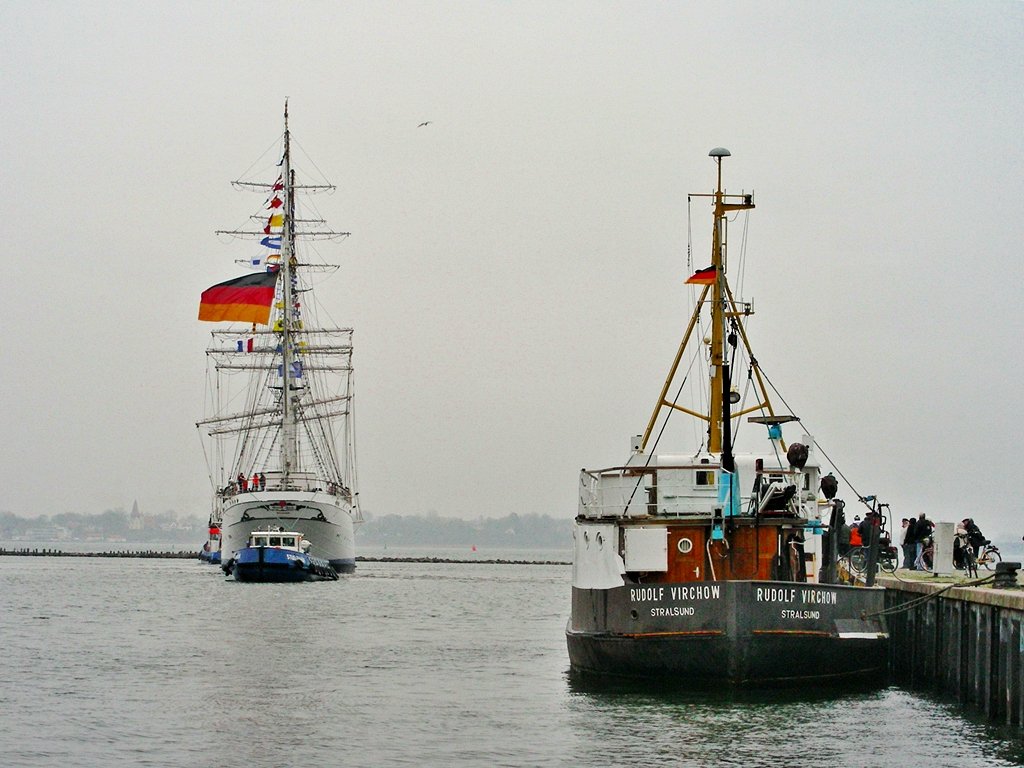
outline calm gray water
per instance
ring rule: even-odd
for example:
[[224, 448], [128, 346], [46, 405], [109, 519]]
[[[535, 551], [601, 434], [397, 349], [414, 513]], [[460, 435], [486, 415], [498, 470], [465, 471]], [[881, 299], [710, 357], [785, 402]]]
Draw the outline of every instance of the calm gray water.
[[[1024, 765], [1021, 733], [962, 715], [954, 704], [893, 688], [841, 696], [824, 692], [688, 694], [631, 686], [594, 687], [570, 680], [563, 634], [569, 603], [569, 566], [361, 563], [357, 574], [332, 583], [249, 585], [225, 581], [215, 568], [190, 561], [0, 557], [0, 765], [7, 766], [389, 766], [882, 766]], [[534, 559], [559, 559], [537, 552]]]

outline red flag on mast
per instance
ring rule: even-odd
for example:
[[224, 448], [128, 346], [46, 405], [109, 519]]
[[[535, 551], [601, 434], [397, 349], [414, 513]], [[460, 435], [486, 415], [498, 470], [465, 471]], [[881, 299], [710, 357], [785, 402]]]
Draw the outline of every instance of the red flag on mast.
[[717, 274], [716, 268], [713, 266], [707, 268], [698, 270], [689, 278], [685, 282], [688, 284], [696, 284], [709, 285], [715, 282]]
[[264, 324], [268, 323], [271, 306], [273, 302], [278, 271], [251, 274], [212, 286], [202, 293], [198, 319], [202, 321], [218, 322], [223, 321], [238, 321]]

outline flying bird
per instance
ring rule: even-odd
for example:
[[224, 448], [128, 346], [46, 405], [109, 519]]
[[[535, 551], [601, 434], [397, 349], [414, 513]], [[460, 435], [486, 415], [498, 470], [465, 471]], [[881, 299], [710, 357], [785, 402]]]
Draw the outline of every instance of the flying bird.
[[426, 121], [421, 123], [416, 127], [423, 127], [428, 125], [431, 124], [432, 121]]

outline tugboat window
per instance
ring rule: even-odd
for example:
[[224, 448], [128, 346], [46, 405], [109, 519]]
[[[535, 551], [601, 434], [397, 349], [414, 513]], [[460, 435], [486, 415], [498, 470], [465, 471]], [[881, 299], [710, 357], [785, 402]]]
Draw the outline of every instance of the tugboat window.
[[294, 547], [296, 546], [294, 537], [282, 537], [283, 546], [290, 547]]
[[281, 546], [281, 537], [277, 536], [273, 536], [275, 537], [270, 537], [270, 546]]

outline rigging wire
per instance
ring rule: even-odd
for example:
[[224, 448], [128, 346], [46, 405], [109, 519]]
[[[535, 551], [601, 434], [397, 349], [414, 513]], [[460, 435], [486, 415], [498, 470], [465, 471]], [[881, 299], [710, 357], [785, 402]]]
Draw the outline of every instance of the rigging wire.
[[[277, 409], [279, 419], [284, 398], [296, 395], [299, 415], [303, 410], [303, 400], [327, 400], [334, 390], [350, 398], [341, 420], [335, 422], [329, 409], [313, 404], [309, 408], [311, 418], [302, 420], [300, 433], [306, 440], [299, 440], [298, 457], [313, 458], [321, 476], [354, 490], [354, 478], [342, 467], [340, 451], [344, 450], [344, 467], [355, 466], [347, 446], [354, 445], [351, 422], [351, 364], [336, 387], [333, 377], [305, 376], [303, 387], [293, 393], [275, 386], [273, 360], [280, 360], [277, 354], [262, 353], [258, 358], [268, 364], [247, 369], [218, 368], [218, 360], [236, 352], [228, 346], [207, 351], [213, 354], [207, 373], [208, 393], [207, 407], [220, 415], [237, 410], [241, 428], [234, 432], [209, 436], [211, 445], [208, 449], [200, 428], [200, 435], [211, 484], [215, 489], [219, 486], [215, 474], [226, 477], [225, 457], [232, 457], [230, 480], [242, 472], [247, 477], [258, 465], [270, 469], [275, 449], [281, 445], [283, 430], [281, 424], [266, 423], [266, 413], [256, 416], [256, 410], [265, 411], [264, 405]], [[331, 316], [313, 293], [302, 294], [310, 300], [300, 313], [305, 325], [315, 328], [320, 314]], [[311, 272], [320, 266], [338, 268], [334, 265], [324, 264], [294, 272], [298, 291], [311, 291]], [[283, 133], [243, 172], [241, 179], [250, 175], [283, 140]], [[297, 257], [311, 252], [324, 261], [321, 252], [311, 240], [301, 237], [294, 252]], [[295, 198], [296, 212], [312, 210], [318, 219], [324, 219], [315, 203], [305, 195]], [[252, 229], [252, 220], [265, 222], [268, 215], [265, 205], [236, 230]], [[292, 141], [328, 186], [327, 177], [301, 145]], [[277, 307], [278, 295], [275, 299], [275, 318], [282, 318], [290, 309]], [[311, 353], [303, 359], [315, 362], [308, 370], [316, 370], [319, 355]], [[309, 337], [313, 347], [321, 335], [314, 332]], [[308, 192], [333, 191], [334, 187], [304, 190]], [[337, 445], [343, 429], [346, 441], [341, 446]], [[236, 335], [244, 338], [249, 332], [240, 328]], [[323, 337], [330, 340], [335, 334], [325, 333]], [[348, 237], [348, 233], [337, 233], [338, 238]], [[211, 383], [215, 375], [216, 387]]]
[[[812, 435], [812, 441], [815, 447], [819, 450], [839, 476], [846, 482], [856, 495], [859, 501], [867, 507], [870, 508], [863, 496], [841, 470], [836, 463]], [[783, 404], [793, 414], [793, 410], [766, 373], [763, 368], [758, 367], [762, 375]], [[813, 430], [806, 431], [813, 433]]]
[[[673, 409], [669, 408], [669, 412], [664, 419], [660, 430], [651, 449], [648, 453], [647, 458], [643, 466], [645, 469], [650, 465], [650, 461], [655, 457], [657, 447], [666, 428]], [[643, 476], [641, 473], [638, 477], [630, 496], [625, 505], [624, 514], [631, 504], [639, 487], [643, 480]], [[678, 399], [686, 382], [686, 376], [684, 376], [674, 401]]]
[[687, 195], [687, 268], [688, 274], [693, 272], [692, 249], [692, 195]]
[[[273, 150], [277, 146], [282, 146], [282, 155], [283, 153], [283, 149], [284, 131], [278, 135], [278, 136], [253, 162], [243, 173], [238, 176], [239, 180], [243, 179], [259, 164], [264, 160], [265, 156]], [[275, 163], [275, 165], [279, 165], [279, 163]]]
[[749, 211], [743, 211], [743, 219], [744, 223], [740, 247], [738, 277], [738, 289], [737, 293], [742, 299], [744, 287], [747, 262], [747, 250], [749, 222], [750, 220]]
[[315, 190], [308, 190], [306, 191], [325, 192], [329, 194], [333, 194], [336, 188], [330, 182], [327, 176], [317, 165], [314, 160], [293, 135], [291, 141], [293, 145], [298, 147], [302, 154], [316, 170], [320, 174], [321, 180], [324, 184], [329, 185], [331, 189]]

